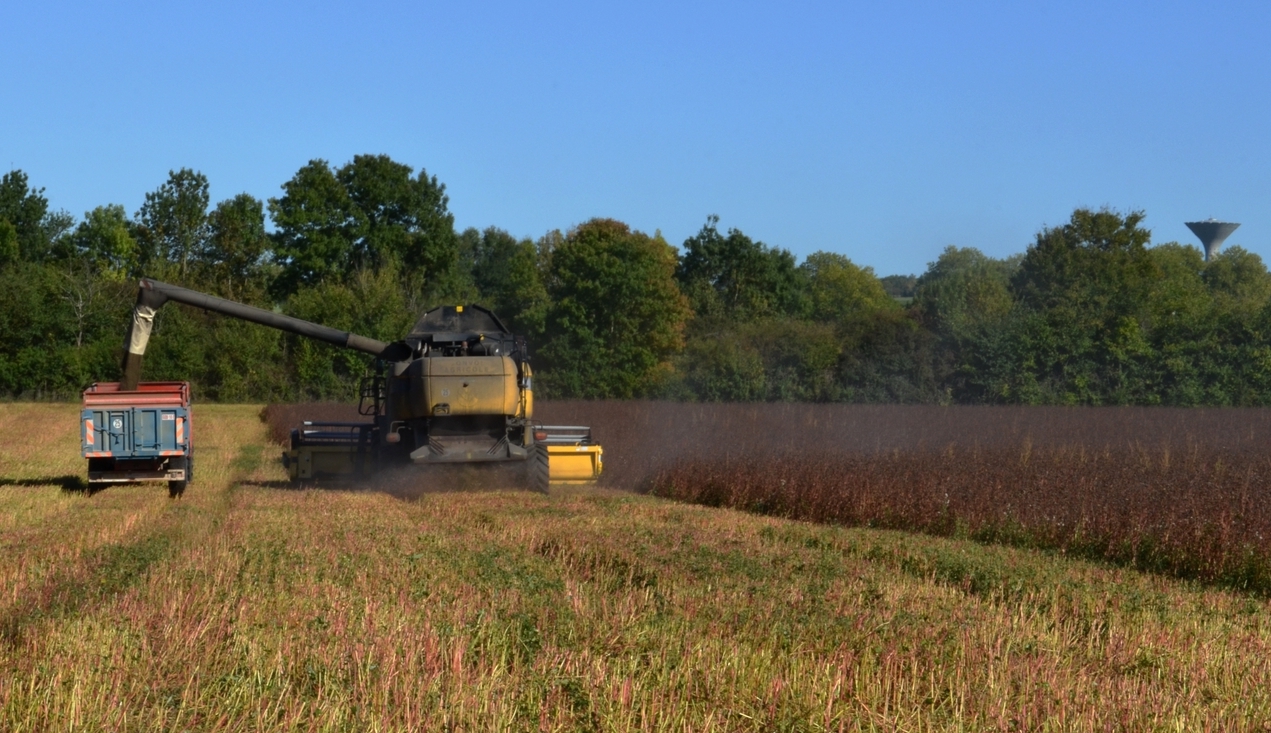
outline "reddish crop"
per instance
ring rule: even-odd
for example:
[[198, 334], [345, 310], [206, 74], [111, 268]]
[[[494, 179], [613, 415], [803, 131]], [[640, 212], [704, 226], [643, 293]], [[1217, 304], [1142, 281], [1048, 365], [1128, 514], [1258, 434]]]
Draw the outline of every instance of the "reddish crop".
[[1271, 495], [1265, 479], [1271, 466], [1265, 458], [1225, 450], [1196, 447], [1178, 452], [1162, 449], [1023, 448], [951, 450], [940, 453], [891, 453], [868, 455], [814, 454], [685, 461], [658, 472], [651, 481], [654, 493], [694, 503], [728, 507], [810, 521], [904, 529], [1064, 551], [1182, 577], [1213, 581], [1263, 593], [1271, 592]]
[[[605, 449], [607, 483], [685, 501], [811, 521], [904, 529], [1057, 550], [1158, 572], [1271, 594], [1271, 461], [1265, 448], [1271, 432], [1271, 411], [1242, 409], [925, 407], [764, 404], [695, 405], [671, 403], [573, 401], [540, 404], [536, 417], [551, 423], [590, 424]], [[302, 415], [310, 419], [352, 419], [352, 408], [335, 405], [267, 407], [275, 439], [286, 435], [287, 421]]]

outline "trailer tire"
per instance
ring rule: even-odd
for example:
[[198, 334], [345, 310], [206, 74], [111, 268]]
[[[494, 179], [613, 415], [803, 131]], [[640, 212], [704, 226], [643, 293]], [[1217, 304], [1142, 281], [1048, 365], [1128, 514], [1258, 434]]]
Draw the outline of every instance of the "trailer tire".
[[548, 452], [545, 445], [535, 445], [532, 449], [529, 459], [530, 486], [531, 490], [546, 494], [548, 493], [550, 482], [550, 468]]
[[169, 469], [184, 469], [187, 477], [183, 480], [172, 480], [168, 482], [169, 492], [170, 498], [174, 499], [182, 496], [191, 477], [192, 463], [192, 456], [177, 456], [172, 458], [169, 463]]

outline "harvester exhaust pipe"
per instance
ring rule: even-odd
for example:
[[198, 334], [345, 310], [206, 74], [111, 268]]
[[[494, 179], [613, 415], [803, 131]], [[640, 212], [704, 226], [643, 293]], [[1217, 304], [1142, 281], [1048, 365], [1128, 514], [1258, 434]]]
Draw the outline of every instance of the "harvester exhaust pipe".
[[125, 343], [125, 353], [120, 390], [135, 390], [140, 380], [142, 360], [152, 330], [155, 313], [169, 300], [278, 329], [335, 345], [367, 353], [388, 361], [399, 361], [410, 358], [411, 348], [403, 342], [388, 343], [235, 302], [146, 278], [140, 281], [137, 298]]

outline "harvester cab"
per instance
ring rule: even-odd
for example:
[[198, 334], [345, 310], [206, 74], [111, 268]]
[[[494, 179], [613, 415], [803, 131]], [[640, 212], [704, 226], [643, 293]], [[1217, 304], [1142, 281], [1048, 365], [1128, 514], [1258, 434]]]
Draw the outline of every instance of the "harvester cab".
[[307, 423], [294, 430], [284, 460], [294, 481], [333, 475], [363, 476], [393, 462], [421, 464], [519, 462], [525, 465], [525, 479], [532, 487], [545, 491], [550, 483], [595, 482], [603, 469], [602, 448], [594, 443], [588, 427], [544, 426], [533, 420], [532, 372], [525, 340], [512, 334], [494, 313], [478, 305], [444, 306], [428, 310], [401, 341], [387, 343], [145, 278], [140, 284], [126, 346], [123, 384], [136, 384], [157, 309], [170, 300], [374, 355], [376, 364], [361, 386], [359, 412], [372, 420], [364, 423]]

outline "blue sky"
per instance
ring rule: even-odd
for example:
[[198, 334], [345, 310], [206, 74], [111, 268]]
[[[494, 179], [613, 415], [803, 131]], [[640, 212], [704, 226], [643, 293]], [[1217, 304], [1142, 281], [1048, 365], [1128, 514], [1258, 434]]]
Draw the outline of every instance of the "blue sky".
[[1, 8], [0, 169], [22, 168], [57, 207], [79, 216], [99, 204], [121, 203], [132, 213], [174, 167], [206, 172], [217, 200], [245, 191], [266, 199], [312, 157], [342, 164], [358, 153], [382, 153], [438, 176], [447, 186], [458, 227], [497, 226], [532, 238], [598, 216], [614, 217], [679, 244], [713, 214], [749, 235], [803, 256], [816, 250], [837, 251], [884, 274], [921, 272], [945, 245], [974, 246], [996, 257], [1023, 251], [1041, 226], [1062, 223], [1075, 206], [1145, 209], [1156, 241], [1196, 242], [1182, 222], [1212, 217], [1243, 222], [1230, 240], [1271, 259], [1271, 99], [1271, 3], [909, 2], [578, 3], [230, 2], [5, 3]]

